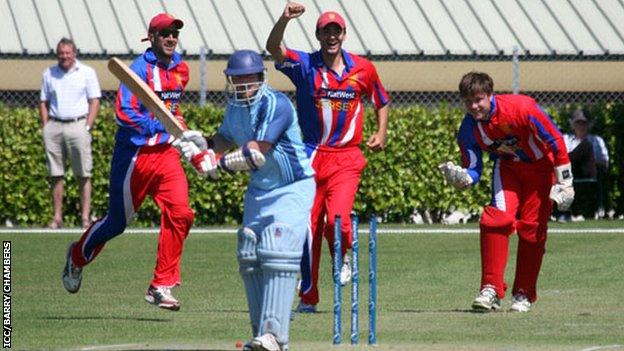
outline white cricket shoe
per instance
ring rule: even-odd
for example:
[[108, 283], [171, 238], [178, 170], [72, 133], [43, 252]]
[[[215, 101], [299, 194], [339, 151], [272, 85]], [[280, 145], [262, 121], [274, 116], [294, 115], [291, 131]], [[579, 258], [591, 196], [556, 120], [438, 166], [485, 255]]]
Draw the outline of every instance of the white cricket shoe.
[[340, 275], [340, 282], [342, 286], [344, 286], [350, 282], [352, 277], [352, 273], [349, 256], [345, 255], [343, 260], [343, 264], [341, 268]]
[[499, 310], [501, 307], [501, 302], [496, 293], [492, 285], [485, 285], [472, 303], [472, 309], [476, 311], [485, 312], [493, 310]]
[[150, 285], [146, 293], [145, 298], [146, 301], [151, 304], [156, 305], [161, 308], [176, 311], [180, 310], [180, 302], [173, 296], [171, 292], [171, 288], [167, 287], [154, 287]]
[[275, 336], [270, 333], [266, 333], [261, 336], [254, 338], [251, 342], [251, 350], [256, 351], [283, 351]]
[[510, 311], [515, 312], [529, 312], [532, 308], [532, 304], [529, 299], [525, 294], [521, 293], [517, 293], [517, 294], [513, 296], [512, 301], [510, 308]]
[[71, 252], [75, 244], [75, 241], [69, 245], [67, 252], [66, 259], [66, 263], [62, 272], [62, 281], [65, 288], [69, 293], [77, 293], [80, 288], [82, 276], [82, 268], [75, 266], [72, 260]]

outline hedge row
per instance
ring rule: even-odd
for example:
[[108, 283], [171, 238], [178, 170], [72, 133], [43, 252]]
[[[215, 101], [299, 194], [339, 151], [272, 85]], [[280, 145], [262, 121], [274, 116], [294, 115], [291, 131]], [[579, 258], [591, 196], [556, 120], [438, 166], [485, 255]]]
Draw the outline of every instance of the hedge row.
[[[463, 114], [460, 109], [443, 104], [432, 109], [416, 106], [391, 109], [387, 147], [384, 152], [374, 154], [367, 152], [368, 165], [362, 178], [354, 209], [366, 217], [372, 213], [382, 214], [385, 221], [406, 223], [415, 211], [426, 212], [435, 220], [454, 208], [475, 213], [489, 200], [489, 188], [490, 170], [487, 163], [483, 180], [480, 185], [463, 193], [446, 186], [437, 168], [438, 164], [449, 159], [458, 162], [459, 154], [454, 137]], [[0, 221], [8, 220], [20, 226], [41, 226], [49, 221], [52, 215], [51, 200], [40, 123], [36, 109], [24, 108], [11, 108], [0, 104], [0, 143], [2, 147], [0, 170], [2, 177], [0, 184]], [[242, 217], [242, 199], [247, 180], [244, 174], [229, 175], [224, 173], [217, 182], [198, 177], [189, 165], [185, 165], [190, 183], [191, 206], [196, 212], [196, 225], [237, 224]], [[609, 207], [621, 214], [624, 209], [622, 205], [624, 138], [624, 104], [604, 104], [590, 108], [595, 132], [603, 136], [609, 147], [611, 156], [611, 170]], [[92, 208], [95, 216], [104, 216], [108, 203], [108, 177], [116, 127], [112, 107], [104, 103], [93, 131], [94, 170]], [[212, 106], [201, 107], [186, 105], [183, 111], [190, 128], [199, 129], [210, 135], [215, 131], [223, 115], [223, 109]], [[66, 225], [79, 224], [78, 202], [79, 197], [76, 179], [69, 171], [66, 178], [64, 210]], [[147, 200], [139, 212], [135, 223], [146, 226], [159, 224], [159, 212], [152, 200]], [[567, 121], [575, 106], [568, 106], [559, 110], [548, 111], [563, 130], [570, 129]], [[365, 126], [366, 137], [375, 127], [375, 116], [368, 110]]]

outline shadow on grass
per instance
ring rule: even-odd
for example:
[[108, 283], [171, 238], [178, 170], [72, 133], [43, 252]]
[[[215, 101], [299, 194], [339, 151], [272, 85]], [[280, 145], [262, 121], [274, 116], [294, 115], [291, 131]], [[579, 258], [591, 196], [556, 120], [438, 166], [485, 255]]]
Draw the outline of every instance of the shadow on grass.
[[403, 309], [401, 310], [390, 310], [391, 312], [406, 313], [413, 313], [417, 314], [430, 313], [465, 313], [480, 314], [487, 313], [487, 311], [479, 311], [471, 309]]
[[127, 348], [112, 348], [104, 347], [100, 349], [93, 347], [88, 349], [94, 351], [100, 350], [104, 350], [111, 351], [109, 350], [122, 351], [236, 351], [236, 350], [240, 351], [240, 349], [225, 349], [203, 348], [177, 348], [179, 347], [171, 348]]
[[247, 314], [249, 313], [248, 310], [234, 309], [205, 309], [207, 310], [202, 310], [199, 312], [208, 312], [229, 313], [238, 313]]
[[174, 346], [168, 347], [160, 347], [148, 348], [144, 348], [136, 347], [138, 348], [128, 347], [116, 347], [122, 345], [114, 345], [110, 346], [104, 345], [100, 347], [94, 346], [87, 349], [93, 351], [103, 350], [110, 351], [112, 350], [117, 351], [238, 351], [242, 350], [234, 348], [232, 349], [214, 348], [187, 348]]
[[55, 316], [51, 317], [46, 317], [40, 318], [44, 320], [67, 321], [84, 321], [107, 320], [119, 321], [124, 320], [128, 321], [149, 322], [172, 322], [174, 319], [156, 318], [149, 318], [127, 317], [111, 317], [89, 316], [83, 316], [71, 317], [73, 316], [63, 317]]

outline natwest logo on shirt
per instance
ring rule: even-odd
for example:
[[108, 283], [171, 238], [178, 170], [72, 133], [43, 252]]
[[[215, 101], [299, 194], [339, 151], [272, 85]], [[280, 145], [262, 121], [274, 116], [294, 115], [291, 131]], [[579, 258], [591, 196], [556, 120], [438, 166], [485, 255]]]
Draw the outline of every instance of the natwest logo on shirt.
[[352, 100], [356, 98], [356, 92], [354, 91], [339, 90], [333, 89], [327, 89], [324, 88], [317, 90], [316, 98], [338, 99], [343, 99]]
[[160, 99], [164, 101], [165, 100], [179, 100], [181, 96], [182, 92], [180, 91], [162, 91], [156, 93], [159, 94]]

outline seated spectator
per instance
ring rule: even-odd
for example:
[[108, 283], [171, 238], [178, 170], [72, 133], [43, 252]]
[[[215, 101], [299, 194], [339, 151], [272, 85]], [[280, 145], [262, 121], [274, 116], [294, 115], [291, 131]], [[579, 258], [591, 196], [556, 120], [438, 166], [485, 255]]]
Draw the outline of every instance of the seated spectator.
[[[570, 122], [574, 134], [565, 134], [564, 139], [567, 147], [575, 181], [574, 185], [577, 196], [570, 212], [575, 218], [594, 217], [602, 217], [604, 213], [605, 192], [609, 158], [607, 149], [603, 139], [599, 136], [589, 133], [591, 126], [585, 110], [577, 109], [572, 115]], [[564, 219], [570, 219], [570, 214], [564, 214]]]

